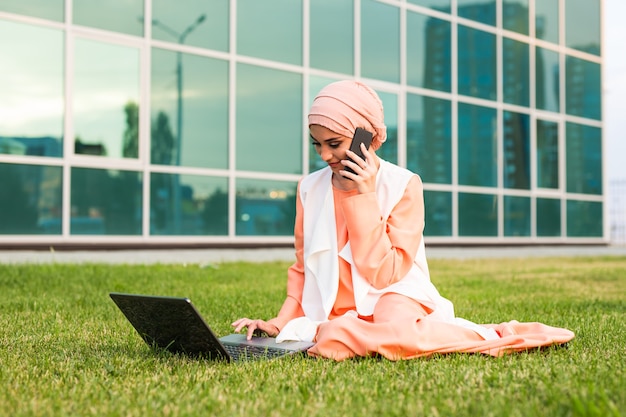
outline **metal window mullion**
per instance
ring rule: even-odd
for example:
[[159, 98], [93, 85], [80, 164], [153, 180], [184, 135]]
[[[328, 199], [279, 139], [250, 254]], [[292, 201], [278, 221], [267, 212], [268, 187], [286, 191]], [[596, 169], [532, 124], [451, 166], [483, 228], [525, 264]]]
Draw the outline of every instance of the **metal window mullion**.
[[65, 0], [64, 51], [64, 101], [65, 105], [64, 122], [63, 154], [62, 177], [62, 199], [61, 222], [62, 227], [61, 231], [62, 239], [67, 239], [70, 235], [71, 209], [71, 169], [70, 162], [74, 153], [73, 103], [74, 71], [74, 45], [73, 32], [71, 28], [72, 14], [71, 0]]

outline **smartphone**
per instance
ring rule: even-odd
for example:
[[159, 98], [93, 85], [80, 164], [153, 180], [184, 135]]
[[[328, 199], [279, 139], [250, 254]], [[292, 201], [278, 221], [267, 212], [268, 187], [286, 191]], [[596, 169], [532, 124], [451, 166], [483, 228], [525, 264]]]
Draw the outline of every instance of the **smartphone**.
[[[361, 158], [364, 159], [364, 156], [361, 150], [360, 144], [362, 143], [365, 144], [366, 149], [369, 149], [372, 140], [373, 134], [366, 130], [361, 128], [357, 128], [350, 146], [350, 150], [356, 154]], [[346, 166], [343, 169], [349, 172], [354, 173], [354, 171], [350, 167]]]

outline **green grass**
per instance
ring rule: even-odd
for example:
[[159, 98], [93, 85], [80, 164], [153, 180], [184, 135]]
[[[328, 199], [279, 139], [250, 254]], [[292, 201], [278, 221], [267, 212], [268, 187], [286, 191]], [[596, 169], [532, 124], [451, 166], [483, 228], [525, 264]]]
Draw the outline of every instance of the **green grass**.
[[443, 260], [430, 261], [431, 274], [441, 293], [455, 303], [457, 315], [477, 322], [536, 321], [568, 328], [578, 334], [568, 347], [526, 352], [498, 358], [479, 355], [458, 354], [395, 362], [368, 357], [340, 362], [299, 358], [229, 364], [192, 359], [149, 349], [107, 296], [109, 291], [130, 292], [190, 297], [219, 335], [230, 333], [230, 321], [242, 316], [271, 318], [280, 307], [285, 289], [287, 263], [226, 263], [209, 266], [11, 265], [0, 265], [0, 415], [13, 416], [117, 415], [132, 416], [206, 416], [619, 416], [626, 413], [626, 257], [598, 257], [590, 258]]

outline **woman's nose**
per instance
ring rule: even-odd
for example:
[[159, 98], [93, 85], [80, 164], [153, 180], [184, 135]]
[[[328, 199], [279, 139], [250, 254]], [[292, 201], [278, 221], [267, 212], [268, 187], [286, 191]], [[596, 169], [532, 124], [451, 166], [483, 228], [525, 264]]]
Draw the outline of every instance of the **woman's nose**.
[[328, 161], [332, 159], [332, 154], [331, 150], [327, 147], [322, 147], [322, 148], [320, 151], [320, 156], [323, 161]]

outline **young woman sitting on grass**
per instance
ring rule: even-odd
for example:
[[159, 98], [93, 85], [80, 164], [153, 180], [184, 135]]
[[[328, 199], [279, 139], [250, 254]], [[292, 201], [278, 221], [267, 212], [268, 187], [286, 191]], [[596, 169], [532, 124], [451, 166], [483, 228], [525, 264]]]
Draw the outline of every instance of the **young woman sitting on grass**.
[[[422, 181], [418, 175], [377, 157], [375, 152], [386, 140], [382, 103], [374, 90], [357, 81], [339, 81], [326, 86], [315, 98], [308, 116], [310, 134], [317, 153], [329, 166], [304, 177], [298, 185], [295, 231], [296, 262], [288, 269], [287, 297], [277, 316], [269, 320], [241, 318], [232, 323], [237, 333], [246, 327], [249, 339], [257, 329], [281, 340], [306, 340], [316, 342], [307, 352], [311, 355], [341, 360], [357, 356], [379, 354], [391, 360], [406, 359], [439, 353], [476, 352], [497, 356], [506, 353], [567, 342], [575, 336], [571, 331], [538, 323], [521, 323], [514, 321], [497, 324], [479, 325], [455, 316], [452, 303], [440, 295], [430, 280], [423, 239], [424, 209]], [[363, 158], [348, 150], [355, 130], [360, 127], [372, 133], [373, 139], [369, 150], [362, 146]]]

